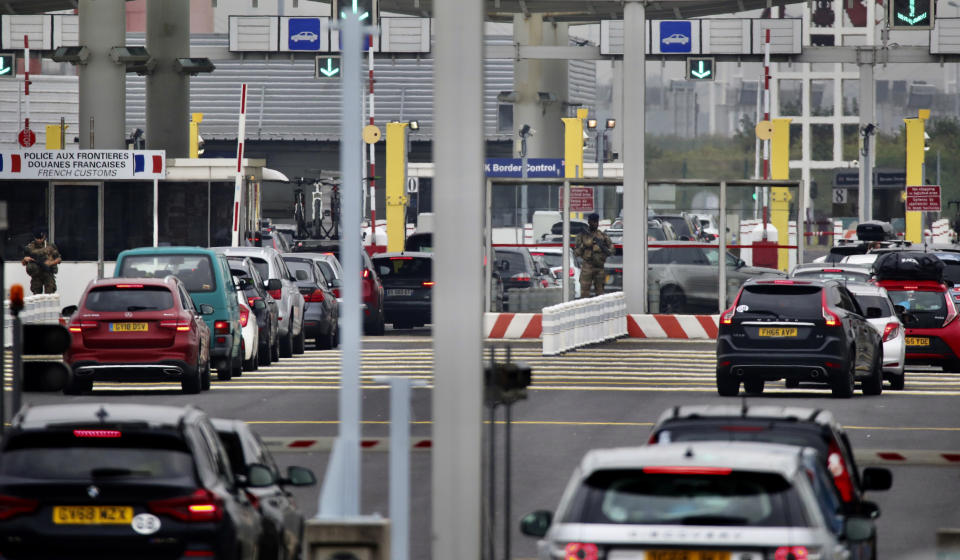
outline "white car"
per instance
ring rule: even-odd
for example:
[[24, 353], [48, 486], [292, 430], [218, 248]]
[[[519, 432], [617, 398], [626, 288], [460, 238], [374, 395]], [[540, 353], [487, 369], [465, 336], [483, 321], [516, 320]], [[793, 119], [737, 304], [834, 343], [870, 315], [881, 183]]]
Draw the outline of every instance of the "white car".
[[306, 41], [309, 42], [314, 42], [318, 39], [318, 35], [316, 33], [309, 31], [301, 31], [290, 37], [290, 40], [294, 42]]
[[[547, 266], [551, 267], [551, 272], [554, 279], [554, 285], [559, 287], [562, 270], [562, 256], [561, 247], [531, 247], [531, 255], [540, 256]], [[568, 273], [570, 277], [570, 282], [573, 287], [573, 298], [576, 299], [580, 297], [580, 268], [577, 262], [577, 258], [571, 254], [570, 257], [570, 269]]]
[[672, 44], [677, 43], [685, 45], [690, 41], [689, 37], [680, 33], [675, 33], [661, 40], [662, 44]]
[[[867, 317], [868, 322], [875, 327], [882, 337], [883, 351], [883, 377], [889, 381], [893, 390], [900, 390], [904, 389], [905, 343], [905, 328], [897, 314], [886, 290], [882, 287], [867, 284], [847, 283], [846, 287], [854, 296]], [[870, 308], [876, 308], [882, 311], [878, 316], [876, 311], [871, 313]]]
[[873, 264], [879, 256], [879, 253], [868, 253], [864, 254], [853, 254], [845, 256], [840, 262], [846, 264], [865, 265], [869, 266]]
[[238, 300], [238, 306], [240, 317], [242, 340], [242, 354], [243, 358], [242, 367], [242, 371], [254, 371], [258, 369], [259, 359], [259, 330], [256, 317], [251, 310], [246, 296], [244, 292], [240, 287], [239, 279], [235, 276], [232, 276]]

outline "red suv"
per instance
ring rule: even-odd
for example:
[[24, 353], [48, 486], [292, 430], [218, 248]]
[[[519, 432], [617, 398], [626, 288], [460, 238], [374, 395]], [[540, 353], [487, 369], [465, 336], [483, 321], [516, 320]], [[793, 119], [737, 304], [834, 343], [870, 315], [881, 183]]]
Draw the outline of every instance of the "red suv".
[[960, 372], [960, 323], [957, 319], [958, 313], [949, 289], [945, 283], [933, 280], [881, 280], [876, 283], [885, 288], [897, 311], [903, 313], [906, 330], [906, 364], [940, 365], [946, 371]]
[[64, 309], [64, 315], [72, 314], [68, 327], [72, 335], [72, 343], [64, 358], [72, 371], [64, 393], [75, 394], [91, 390], [94, 381], [179, 381], [184, 393], [197, 393], [210, 387], [210, 334], [201, 314], [213, 314], [213, 307], [205, 304], [197, 308], [180, 280], [173, 275], [160, 279], [132, 278], [113, 278], [92, 281], [81, 297], [79, 308], [72, 306]]

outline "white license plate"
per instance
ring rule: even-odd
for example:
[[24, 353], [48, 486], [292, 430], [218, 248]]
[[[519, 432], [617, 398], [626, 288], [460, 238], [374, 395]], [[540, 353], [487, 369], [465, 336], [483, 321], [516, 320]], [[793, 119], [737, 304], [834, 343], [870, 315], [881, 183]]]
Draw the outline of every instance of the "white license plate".
[[413, 289], [386, 289], [386, 295], [391, 296], [409, 296], [413, 294]]

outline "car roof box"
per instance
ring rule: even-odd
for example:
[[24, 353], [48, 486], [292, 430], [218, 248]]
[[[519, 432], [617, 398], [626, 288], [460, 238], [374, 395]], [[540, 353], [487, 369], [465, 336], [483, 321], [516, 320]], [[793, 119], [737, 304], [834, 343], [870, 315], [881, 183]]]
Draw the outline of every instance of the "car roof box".
[[858, 239], [862, 241], [886, 241], [893, 240], [897, 238], [896, 234], [892, 226], [889, 222], [877, 221], [866, 221], [859, 224], [856, 231]]
[[942, 282], [943, 278], [944, 263], [933, 254], [913, 251], [900, 251], [881, 254], [877, 259], [874, 265], [875, 274], [877, 281], [892, 280], [924, 280]]

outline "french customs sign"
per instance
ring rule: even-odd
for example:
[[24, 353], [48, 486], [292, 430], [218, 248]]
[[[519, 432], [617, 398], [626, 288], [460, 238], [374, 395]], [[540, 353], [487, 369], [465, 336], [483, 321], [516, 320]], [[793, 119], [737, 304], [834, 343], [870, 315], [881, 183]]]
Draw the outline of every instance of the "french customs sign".
[[30, 150], [28, 151], [0, 151], [0, 179], [42, 180], [47, 179], [74, 180], [152, 180], [165, 178], [165, 150]]

